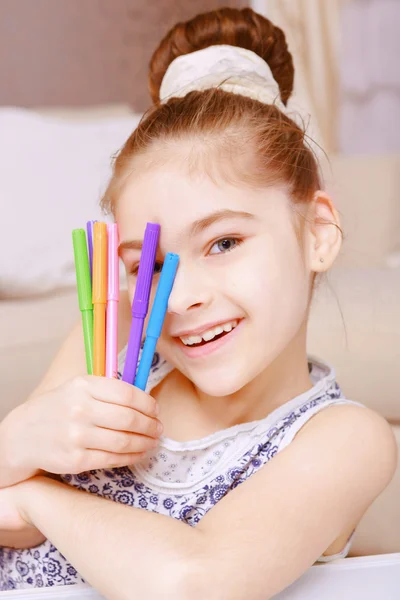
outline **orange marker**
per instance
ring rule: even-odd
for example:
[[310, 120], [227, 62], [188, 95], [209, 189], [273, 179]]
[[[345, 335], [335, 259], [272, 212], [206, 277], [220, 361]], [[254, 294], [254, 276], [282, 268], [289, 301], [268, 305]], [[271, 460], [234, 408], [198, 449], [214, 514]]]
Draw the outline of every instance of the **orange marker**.
[[105, 376], [106, 322], [107, 286], [107, 228], [106, 223], [100, 222], [95, 222], [93, 226], [93, 274], [92, 295], [94, 320], [93, 347], [93, 374], [99, 376]]

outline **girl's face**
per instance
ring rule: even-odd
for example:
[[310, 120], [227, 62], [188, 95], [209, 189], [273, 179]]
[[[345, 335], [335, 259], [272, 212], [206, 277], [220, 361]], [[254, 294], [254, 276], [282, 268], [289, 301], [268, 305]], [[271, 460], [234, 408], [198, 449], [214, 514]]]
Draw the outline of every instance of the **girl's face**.
[[[281, 188], [252, 189], [214, 182], [206, 175], [189, 176], [178, 163], [143, 171], [130, 176], [117, 203], [116, 216], [120, 234], [120, 254], [126, 269], [130, 299], [132, 303], [140, 257], [140, 246], [147, 222], [160, 223], [161, 232], [155, 272], [160, 271], [166, 252], [178, 253], [180, 260], [158, 349], [163, 357], [185, 375], [203, 392], [215, 396], [225, 396], [237, 392], [270, 365], [290, 344], [306, 318], [310, 288], [310, 272], [296, 236], [292, 209], [288, 195]], [[153, 278], [152, 300], [160, 277], [155, 274]]]

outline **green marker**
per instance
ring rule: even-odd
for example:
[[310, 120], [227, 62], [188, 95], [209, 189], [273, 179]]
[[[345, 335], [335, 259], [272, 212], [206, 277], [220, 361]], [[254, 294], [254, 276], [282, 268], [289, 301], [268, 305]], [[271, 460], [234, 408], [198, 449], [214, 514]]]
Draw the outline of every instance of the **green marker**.
[[74, 229], [72, 232], [78, 296], [79, 308], [81, 312], [86, 357], [87, 373], [92, 375], [93, 371], [93, 317], [92, 288], [89, 263], [88, 252], [86, 240], [86, 233], [84, 229]]

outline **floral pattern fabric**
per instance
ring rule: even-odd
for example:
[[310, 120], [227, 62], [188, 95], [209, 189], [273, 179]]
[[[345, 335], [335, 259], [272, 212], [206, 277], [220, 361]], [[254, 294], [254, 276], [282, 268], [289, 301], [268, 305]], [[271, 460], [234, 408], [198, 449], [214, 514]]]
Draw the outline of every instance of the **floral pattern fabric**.
[[[296, 433], [314, 414], [333, 404], [347, 403], [358, 404], [345, 399], [335, 380], [334, 371], [322, 363], [314, 361], [312, 365], [311, 377], [314, 383], [312, 389], [275, 410], [264, 419], [231, 427], [202, 439], [188, 442], [178, 442], [162, 436], [159, 444], [140, 465], [104, 470], [93, 470], [75, 475], [67, 474], [60, 476], [65, 483], [74, 487], [128, 506], [166, 515], [195, 527], [205, 514], [232, 490], [244, 482], [261, 468], [291, 441]], [[74, 567], [50, 541], [46, 541], [35, 548], [18, 550], [0, 547], [0, 591], [35, 587], [69, 585], [86, 582]], [[147, 391], [151, 390], [172, 368], [156, 354], [153, 363]], [[126, 352], [124, 348], [119, 357], [119, 368], [121, 373]], [[331, 558], [343, 557], [351, 546], [349, 542], [343, 552]], [[320, 557], [325, 563], [329, 557]]]

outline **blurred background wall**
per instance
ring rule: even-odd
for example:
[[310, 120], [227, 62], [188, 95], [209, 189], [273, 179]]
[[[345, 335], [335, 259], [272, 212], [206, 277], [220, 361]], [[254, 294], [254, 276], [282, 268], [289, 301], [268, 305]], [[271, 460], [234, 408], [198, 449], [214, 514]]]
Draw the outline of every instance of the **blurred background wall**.
[[146, 2], [142, 0], [0, 0], [0, 105], [8, 104], [29, 107], [62, 105], [67, 106], [79, 106], [120, 102], [129, 103], [137, 112], [147, 109], [150, 100], [147, 90], [147, 77], [148, 63], [155, 48], [168, 29], [178, 21], [193, 17], [198, 13], [224, 6], [238, 7], [245, 6], [247, 2], [240, 0], [204, 0], [200, 2], [184, 0], [153, 0]]
[[344, 4], [340, 21], [341, 27], [341, 44], [339, 56], [340, 76], [338, 102], [340, 109], [340, 116], [338, 136], [338, 147], [349, 153], [398, 153], [400, 149], [400, 70], [399, 62], [400, 52], [400, 0], [347, 0]]
[[0, 0], [0, 105], [39, 106], [81, 106], [120, 102], [128, 103], [136, 111], [144, 111], [150, 102], [147, 87], [147, 68], [151, 53], [160, 39], [177, 20], [184, 20], [201, 12], [224, 6], [240, 7], [249, 5], [270, 18], [284, 29], [295, 61], [296, 75], [296, 100], [311, 113], [317, 139], [326, 150], [353, 153], [399, 152], [400, 148], [400, 73], [397, 62], [400, 51], [400, 0], [255, 0], [248, 2], [244, 0], [156, 0], [149, 2], [130, 0]]
[[400, 0], [253, 0], [254, 7], [284, 29], [293, 56], [296, 72], [296, 90], [299, 101], [309, 110], [324, 150], [357, 154], [397, 153], [400, 149], [400, 71], [398, 60], [400, 53]]

